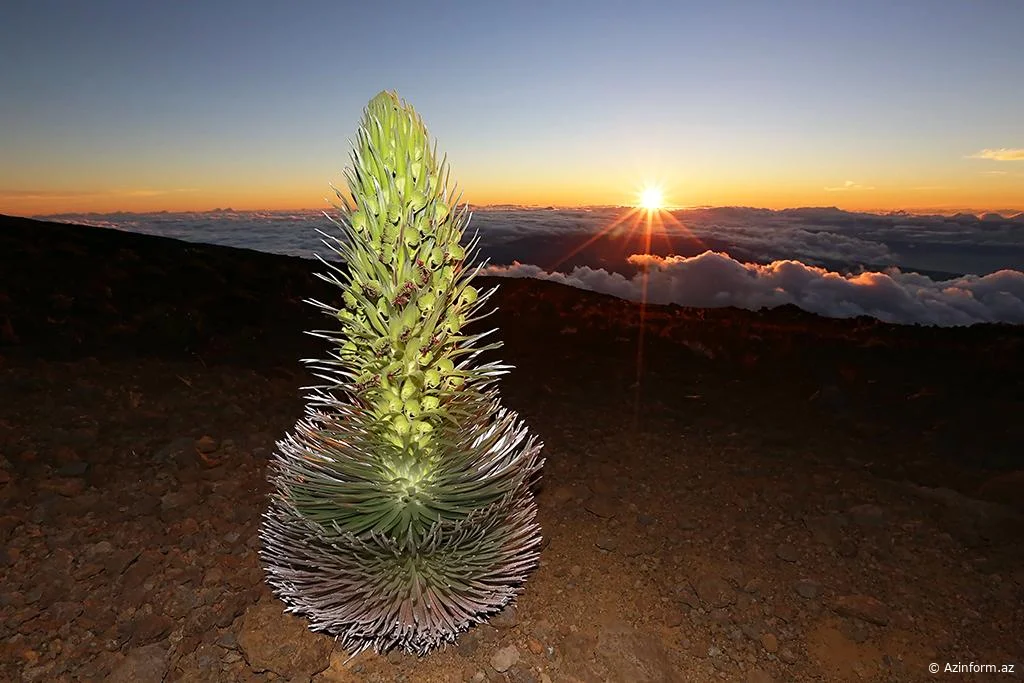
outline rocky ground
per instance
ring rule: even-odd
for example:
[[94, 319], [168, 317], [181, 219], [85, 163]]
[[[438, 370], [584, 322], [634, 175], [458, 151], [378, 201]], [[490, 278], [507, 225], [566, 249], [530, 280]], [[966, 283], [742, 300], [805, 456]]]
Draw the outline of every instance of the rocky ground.
[[429, 657], [364, 654], [349, 661], [327, 636], [311, 633], [268, 592], [256, 555], [268, 455], [302, 412], [302, 386], [310, 381], [297, 361], [321, 349], [300, 331], [323, 324], [301, 298], [330, 296], [301, 260], [95, 230], [4, 220], [0, 233], [0, 681], [624, 681], [929, 681], [928, 663], [1017, 664], [1015, 675], [955, 673], [955, 680], [1015, 680], [1024, 666], [1024, 495], [1024, 330], [994, 326], [959, 329], [901, 328], [863, 320], [827, 320], [786, 308], [764, 313], [648, 307], [535, 281], [501, 281], [496, 322], [507, 345], [500, 356], [518, 367], [503, 383], [503, 397], [544, 440], [547, 460], [538, 500], [546, 541], [541, 563], [516, 605]]

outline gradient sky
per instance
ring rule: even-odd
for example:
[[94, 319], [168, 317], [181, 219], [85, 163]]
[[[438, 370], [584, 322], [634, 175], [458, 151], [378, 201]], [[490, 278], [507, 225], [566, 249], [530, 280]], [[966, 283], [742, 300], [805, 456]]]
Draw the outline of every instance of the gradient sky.
[[273, 2], [266, 0], [150, 3], [137, 0], [13, 0], [0, 7], [0, 213], [27, 215], [71, 211], [318, 208], [347, 163], [348, 147], [366, 102], [381, 89], [395, 89], [416, 107], [448, 156], [466, 199], [474, 203], [630, 204], [643, 184], [657, 181], [673, 205], [834, 206], [849, 209], [937, 208], [1024, 209], [1024, 2], [1017, 0], [662, 2], [469, 2]]

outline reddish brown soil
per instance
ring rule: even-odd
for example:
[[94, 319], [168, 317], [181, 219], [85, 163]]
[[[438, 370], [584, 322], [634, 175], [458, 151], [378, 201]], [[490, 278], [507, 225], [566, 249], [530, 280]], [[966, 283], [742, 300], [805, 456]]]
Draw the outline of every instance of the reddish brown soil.
[[[928, 663], [1024, 663], [1024, 570], [1021, 566], [1024, 501], [1024, 330], [1007, 326], [942, 329], [885, 325], [866, 319], [830, 321], [789, 307], [765, 312], [647, 307], [539, 281], [494, 280], [503, 359], [518, 367], [502, 384], [502, 396], [544, 440], [547, 461], [537, 501], [548, 545], [516, 608], [462, 637], [457, 646], [425, 657], [363, 655], [348, 664], [327, 637], [309, 632], [268, 593], [256, 556], [268, 453], [302, 413], [302, 386], [311, 382], [297, 359], [322, 354], [321, 342], [301, 332], [331, 323], [301, 299], [333, 300], [335, 293], [313, 277], [311, 261], [109, 231], [0, 218], [0, 643], [0, 680], [480, 681], [929, 680]], [[983, 674], [954, 674], [958, 680], [991, 680]]]

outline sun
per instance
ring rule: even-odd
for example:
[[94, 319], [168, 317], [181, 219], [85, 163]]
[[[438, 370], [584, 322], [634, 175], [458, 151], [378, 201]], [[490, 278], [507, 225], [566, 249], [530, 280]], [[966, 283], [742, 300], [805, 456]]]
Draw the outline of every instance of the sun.
[[647, 186], [640, 194], [639, 207], [644, 209], [650, 212], [659, 210], [664, 207], [662, 190], [660, 188], [652, 186]]

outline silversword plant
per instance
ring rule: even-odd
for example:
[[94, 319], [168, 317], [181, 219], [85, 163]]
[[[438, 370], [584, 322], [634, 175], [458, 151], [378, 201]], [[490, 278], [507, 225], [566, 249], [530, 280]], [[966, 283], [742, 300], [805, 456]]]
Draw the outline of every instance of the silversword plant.
[[339, 306], [310, 301], [332, 317], [338, 329], [312, 332], [331, 344], [328, 359], [306, 361], [324, 384], [310, 388], [305, 415], [277, 446], [267, 473], [273, 488], [261, 528], [261, 556], [270, 585], [290, 611], [308, 618], [311, 629], [334, 634], [348, 651], [400, 649], [421, 655], [501, 610], [523, 589], [525, 578], [538, 562], [541, 537], [532, 490], [542, 466], [541, 445], [513, 411], [501, 406], [496, 381], [510, 366], [479, 360], [479, 355], [501, 345], [481, 341], [495, 331], [468, 333], [494, 289], [481, 294], [472, 283], [481, 266], [472, 264], [477, 240], [462, 244], [470, 213], [454, 196], [445, 160], [440, 160], [420, 117], [393, 93], [381, 92], [366, 107], [346, 174], [349, 196], [338, 191], [338, 235], [324, 235], [326, 244], [346, 262], [344, 267], [321, 259], [320, 277], [339, 288]]

